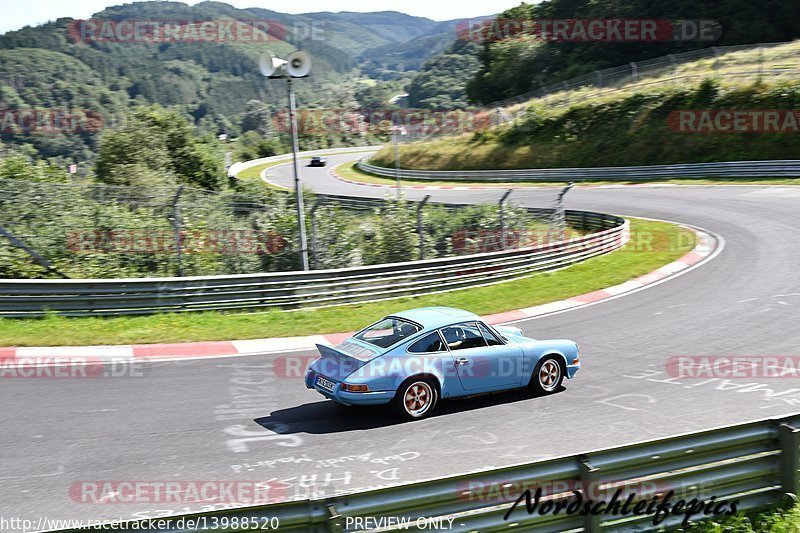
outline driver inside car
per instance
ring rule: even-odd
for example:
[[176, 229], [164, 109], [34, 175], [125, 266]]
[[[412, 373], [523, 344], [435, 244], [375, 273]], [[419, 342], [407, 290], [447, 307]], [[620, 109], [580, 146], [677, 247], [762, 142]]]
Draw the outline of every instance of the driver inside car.
[[448, 346], [451, 350], [455, 350], [460, 348], [465, 338], [465, 336], [460, 328], [451, 327], [444, 330], [444, 336]]

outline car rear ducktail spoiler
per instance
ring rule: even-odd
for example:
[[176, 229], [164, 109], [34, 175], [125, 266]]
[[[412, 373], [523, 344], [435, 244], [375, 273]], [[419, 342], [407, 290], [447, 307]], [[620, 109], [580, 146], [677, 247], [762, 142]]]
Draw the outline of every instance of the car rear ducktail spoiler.
[[380, 356], [380, 353], [376, 353], [368, 350], [357, 350], [358, 346], [353, 347], [357, 349], [350, 352], [346, 351], [338, 347], [332, 347], [319, 344], [315, 345], [323, 358], [335, 364], [338, 368], [340, 372], [351, 373], [357, 370], [372, 360]]

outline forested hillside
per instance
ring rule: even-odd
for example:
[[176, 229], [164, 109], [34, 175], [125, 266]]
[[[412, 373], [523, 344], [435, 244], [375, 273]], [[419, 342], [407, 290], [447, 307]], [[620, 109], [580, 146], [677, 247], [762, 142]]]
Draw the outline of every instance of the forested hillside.
[[[249, 137], [240, 149], [252, 155], [266, 155], [280, 146], [280, 138], [270, 144], [270, 114], [286, 107], [285, 84], [266, 81], [257, 70], [257, 58], [266, 48], [284, 57], [297, 48], [309, 51], [315, 60], [312, 76], [296, 85], [300, 107], [355, 108], [361, 104], [356, 95], [374, 84], [359, 72], [369, 49], [396, 46], [434, 34], [436, 39], [443, 39], [441, 23], [395, 12], [363, 13], [320, 13], [289, 15], [264, 9], [237, 9], [220, 2], [205, 2], [192, 6], [177, 2], [140, 2], [106, 9], [92, 18], [115, 21], [207, 21], [233, 19], [244, 22], [267, 21], [282, 28], [265, 43], [255, 39], [218, 42], [150, 42], [76, 39], [75, 20], [62, 19], [37, 27], [28, 27], [0, 35], [0, 109], [16, 111], [51, 109], [77, 110], [100, 117], [101, 127], [47, 136], [14, 126], [12, 119], [0, 132], [0, 138], [6, 145], [18, 147], [32, 156], [79, 162], [92, 161], [98, 152], [101, 130], [112, 129], [124, 123], [135, 108], [155, 104], [176, 111], [194, 125], [198, 134], [239, 136], [249, 130], [259, 130], [259, 138]], [[357, 144], [363, 139], [343, 139], [338, 131], [329, 138], [318, 135], [305, 136], [300, 143], [309, 148], [352, 141]], [[382, 88], [385, 93], [400, 93], [402, 82]], [[437, 52], [433, 49], [424, 49], [419, 62]], [[262, 123], [253, 125], [253, 114], [262, 115]], [[387, 64], [378, 57], [377, 68]]]
[[753, 2], [742, 0], [719, 0], [703, 2], [687, 0], [546, 0], [537, 4], [522, 4], [497, 16], [497, 20], [570, 19], [656, 19], [672, 21], [687, 20], [713, 20], [719, 22], [721, 30], [719, 39], [708, 42], [667, 40], [655, 42], [573, 42], [536, 39], [521, 35], [508, 39], [488, 39], [481, 43], [480, 69], [467, 87], [467, 94], [476, 103], [488, 103], [527, 92], [539, 87], [597, 70], [702, 47], [789, 41], [800, 36], [800, 4], [795, 0], [770, 0], [766, 2]]

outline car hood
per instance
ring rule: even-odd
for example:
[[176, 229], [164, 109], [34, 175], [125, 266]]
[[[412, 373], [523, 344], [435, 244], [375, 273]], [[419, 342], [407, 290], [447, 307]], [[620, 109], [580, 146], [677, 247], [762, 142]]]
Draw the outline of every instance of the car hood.
[[510, 341], [515, 343], [536, 341], [536, 339], [525, 337], [523, 333], [519, 328], [511, 326], [494, 326], [494, 330], [495, 329]]

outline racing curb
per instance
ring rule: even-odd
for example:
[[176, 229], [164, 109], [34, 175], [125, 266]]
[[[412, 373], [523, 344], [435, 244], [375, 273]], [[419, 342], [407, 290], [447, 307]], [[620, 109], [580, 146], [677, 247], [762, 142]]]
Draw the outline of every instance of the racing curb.
[[[452, 190], [456, 191], [471, 190], [504, 190], [515, 189], [524, 190], [537, 188], [541, 189], [562, 188], [564, 186], [556, 183], [566, 183], [566, 181], [556, 181], [534, 187], [515, 187], [514, 183], [502, 185], [402, 185], [401, 190]], [[704, 184], [651, 182], [635, 183], [587, 184], [575, 181], [574, 186], [579, 188], [592, 189], [646, 188], [693, 187], [709, 187], [710, 185]], [[371, 183], [354, 180], [342, 176], [334, 169], [330, 169], [329, 174], [334, 178], [340, 181], [355, 185], [393, 190], [397, 188], [397, 185]], [[765, 185], [753, 184], [724, 183], [725, 186], [747, 187], [751, 186], [760, 187]], [[281, 187], [273, 182], [267, 180], [271, 185]], [[781, 185], [781, 187], [797, 187], [793, 185]]]
[[[510, 187], [492, 186], [466, 186], [452, 185], [448, 186], [424, 185], [406, 185], [401, 187], [402, 189], [421, 190], [488, 190], [499, 189], [506, 190]], [[330, 169], [328, 173], [336, 179], [350, 184], [388, 189], [397, 189], [396, 185], [379, 184], [362, 182], [346, 178], [342, 176], [334, 169]]]
[[[31, 361], [35, 364], [39, 361], [51, 361], [58, 359], [57, 363], [68, 364], [72, 361], [108, 361], [119, 362], [142, 361], [161, 361], [244, 356], [285, 352], [314, 350], [316, 344], [335, 345], [350, 337], [352, 333], [332, 334], [249, 340], [137, 345], [71, 347], [20, 347], [0, 348], [0, 363]], [[647, 274], [617, 285], [566, 299], [532, 307], [484, 316], [484, 320], [492, 325], [530, 319], [589, 305], [626, 294], [663, 281], [697, 265], [710, 258], [721, 249], [721, 240], [699, 229], [692, 228], [699, 238], [694, 249], [676, 261], [661, 267]]]

